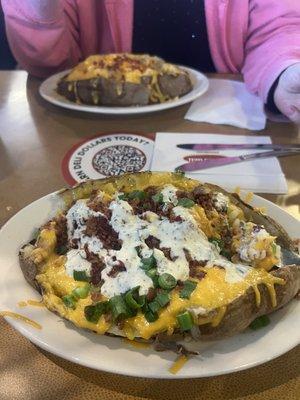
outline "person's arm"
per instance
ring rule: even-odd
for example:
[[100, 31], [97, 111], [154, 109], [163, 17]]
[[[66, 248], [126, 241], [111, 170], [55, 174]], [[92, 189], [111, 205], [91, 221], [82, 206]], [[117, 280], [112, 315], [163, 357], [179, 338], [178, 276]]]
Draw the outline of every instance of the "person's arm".
[[78, 43], [79, 39], [77, 21], [76, 6], [75, 1], [55, 0], [1, 0], [2, 5], [5, 17], [6, 29], [10, 46], [14, 55], [21, 67], [25, 69], [30, 73], [39, 77], [45, 77], [61, 70], [71, 67], [79, 61], [81, 53]]
[[273, 84], [279, 76], [278, 85], [274, 90], [274, 103], [281, 112], [296, 122], [300, 116], [295, 113], [295, 108], [300, 101], [300, 86], [296, 79], [300, 77], [300, 2], [292, 0], [279, 1], [273, 0], [249, 0], [249, 23], [247, 35], [245, 42], [245, 62], [242, 70], [245, 82], [250, 91], [258, 94], [266, 103], [268, 98], [268, 94]]

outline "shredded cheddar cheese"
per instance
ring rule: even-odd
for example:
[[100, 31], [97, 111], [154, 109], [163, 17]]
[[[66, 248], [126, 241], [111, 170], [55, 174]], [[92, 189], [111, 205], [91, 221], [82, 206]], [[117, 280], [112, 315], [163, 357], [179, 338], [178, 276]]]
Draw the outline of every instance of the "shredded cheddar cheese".
[[20, 314], [9, 311], [0, 311], [0, 316], [6, 317], [10, 317], [15, 319], [20, 320], [32, 326], [37, 329], [42, 329], [42, 326], [38, 323], [27, 317]]
[[149, 348], [150, 346], [150, 344], [148, 343], [139, 342], [125, 338], [124, 337], [124, 342], [138, 349], [142, 349]]
[[181, 370], [188, 360], [188, 357], [184, 355], [180, 355], [177, 359], [169, 369], [169, 372], [173, 374], [176, 374]]

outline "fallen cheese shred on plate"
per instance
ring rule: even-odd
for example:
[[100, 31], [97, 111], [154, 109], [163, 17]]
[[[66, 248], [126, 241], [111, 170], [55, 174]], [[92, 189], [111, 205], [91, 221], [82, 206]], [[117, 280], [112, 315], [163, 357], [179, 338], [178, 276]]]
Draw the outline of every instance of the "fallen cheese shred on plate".
[[181, 370], [188, 360], [188, 357], [185, 355], [180, 355], [169, 369], [169, 372], [175, 375], [176, 374]]
[[34, 321], [27, 317], [20, 314], [9, 311], [0, 311], [0, 316], [6, 317], [7, 316], [15, 319], [20, 320], [32, 326], [37, 329], [42, 329], [42, 326], [38, 323]]
[[129, 344], [134, 347], [139, 349], [143, 349], [151, 347], [150, 346], [150, 344], [148, 343], [139, 342], [134, 340], [130, 340], [130, 339], [125, 338], [123, 339], [125, 343]]

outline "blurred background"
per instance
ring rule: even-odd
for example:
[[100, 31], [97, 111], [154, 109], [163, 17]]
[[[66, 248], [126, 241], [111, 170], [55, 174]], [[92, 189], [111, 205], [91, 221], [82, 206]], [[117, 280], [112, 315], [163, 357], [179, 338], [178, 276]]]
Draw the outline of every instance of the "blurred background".
[[6, 35], [4, 17], [1, 5], [1, 0], [0, 2], [0, 70], [6, 70], [13, 69], [16, 67], [17, 63], [12, 54], [9, 47]]

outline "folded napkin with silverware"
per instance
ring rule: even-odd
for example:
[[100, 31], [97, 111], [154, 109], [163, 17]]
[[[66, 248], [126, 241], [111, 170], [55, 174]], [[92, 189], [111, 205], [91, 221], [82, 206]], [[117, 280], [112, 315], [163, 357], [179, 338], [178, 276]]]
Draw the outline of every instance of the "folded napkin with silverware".
[[232, 190], [237, 187], [254, 192], [283, 194], [287, 192], [287, 184], [277, 157], [300, 155], [300, 145], [273, 145], [270, 137], [266, 136], [257, 137], [236, 135], [225, 135], [198, 133], [162, 133], [156, 133], [156, 137], [151, 169], [158, 171], [183, 171], [188, 176], [206, 182], [214, 183]]
[[232, 80], [216, 79], [209, 79], [210, 84], [207, 92], [194, 101], [185, 115], [185, 119], [200, 122], [206, 122], [214, 124], [221, 124], [230, 125], [251, 130], [261, 130], [265, 128], [266, 122], [266, 117], [264, 111], [264, 106], [262, 100], [258, 97], [248, 92], [244, 83]]

